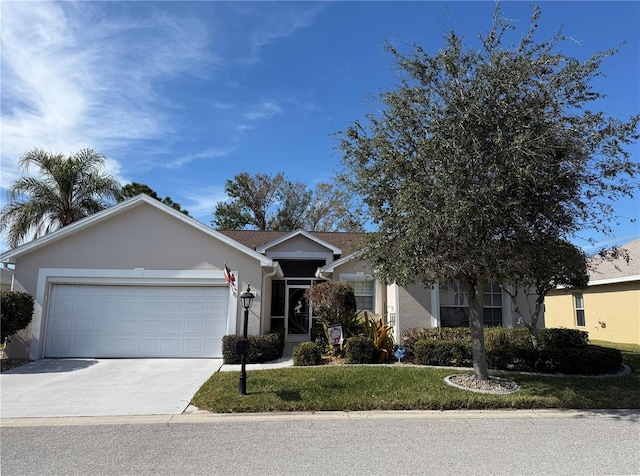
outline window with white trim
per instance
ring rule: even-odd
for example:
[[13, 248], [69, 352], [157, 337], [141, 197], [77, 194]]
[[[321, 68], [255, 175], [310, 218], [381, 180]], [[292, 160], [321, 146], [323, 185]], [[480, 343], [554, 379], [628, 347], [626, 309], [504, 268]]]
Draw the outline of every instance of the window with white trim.
[[357, 311], [365, 310], [373, 312], [375, 311], [375, 281], [372, 279], [362, 278], [364, 279], [347, 279], [347, 283], [353, 288], [356, 300], [356, 305]]
[[579, 327], [585, 327], [586, 325], [584, 304], [583, 293], [574, 293], [574, 303], [576, 319], [576, 325]]
[[[469, 326], [469, 295], [465, 286], [457, 281], [450, 280], [439, 284], [440, 320], [440, 327], [465, 327]], [[492, 283], [485, 284], [483, 299], [483, 321], [485, 326], [502, 326], [503, 322], [503, 307], [502, 290], [499, 285]]]

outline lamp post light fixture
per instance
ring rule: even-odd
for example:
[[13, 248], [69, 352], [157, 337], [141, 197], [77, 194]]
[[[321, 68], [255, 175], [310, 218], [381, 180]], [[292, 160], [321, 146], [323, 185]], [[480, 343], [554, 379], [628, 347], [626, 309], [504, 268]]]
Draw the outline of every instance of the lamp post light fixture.
[[243, 338], [238, 341], [236, 351], [241, 358], [241, 370], [239, 382], [239, 392], [242, 396], [247, 394], [246, 387], [246, 360], [249, 348], [248, 335], [248, 321], [249, 309], [251, 308], [254, 296], [250, 289], [250, 283], [245, 291], [241, 293], [240, 297], [244, 311], [244, 319]]

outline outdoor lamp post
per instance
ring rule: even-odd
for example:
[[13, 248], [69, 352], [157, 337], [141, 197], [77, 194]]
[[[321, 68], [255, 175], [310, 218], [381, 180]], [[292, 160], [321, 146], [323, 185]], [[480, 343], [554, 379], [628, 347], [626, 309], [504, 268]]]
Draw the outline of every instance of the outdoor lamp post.
[[250, 289], [250, 285], [248, 285], [247, 290], [241, 293], [240, 297], [244, 311], [244, 318], [243, 339], [238, 341], [236, 350], [238, 355], [241, 357], [241, 371], [239, 381], [239, 393], [242, 395], [246, 395], [246, 359], [248, 352], [249, 345], [248, 338], [248, 321], [249, 309], [252, 305], [254, 295]]

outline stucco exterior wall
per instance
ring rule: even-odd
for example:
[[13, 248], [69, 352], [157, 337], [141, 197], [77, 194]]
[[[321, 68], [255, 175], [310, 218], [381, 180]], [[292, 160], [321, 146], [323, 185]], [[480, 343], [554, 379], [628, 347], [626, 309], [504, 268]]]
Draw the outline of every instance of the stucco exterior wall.
[[[256, 294], [249, 316], [249, 334], [258, 334], [264, 326], [261, 322], [262, 312], [262, 293], [263, 271], [258, 260], [217, 239], [150, 205], [143, 203], [100, 222], [96, 223], [16, 259], [14, 289], [27, 291], [36, 297], [40, 268], [77, 269], [102, 269], [131, 270], [137, 268], [148, 270], [222, 270], [225, 262], [237, 276], [238, 296], [250, 283], [252, 291]], [[7, 349], [8, 355], [24, 358], [28, 356], [32, 330], [30, 326], [15, 337]], [[228, 303], [236, 308], [236, 332], [241, 333], [243, 309], [239, 300]], [[46, 320], [45, 304], [36, 298], [35, 307]]]
[[545, 300], [545, 317], [546, 327], [562, 327], [579, 329], [587, 331], [590, 339], [622, 343], [640, 344], [640, 282], [632, 282], [592, 286], [582, 291], [584, 300], [585, 318], [585, 327], [577, 327], [574, 305], [573, 293], [561, 290], [550, 291]]
[[421, 328], [433, 326], [431, 289], [426, 288], [420, 285], [412, 285], [405, 287], [397, 287], [397, 313], [396, 317], [397, 321], [396, 327], [397, 327], [398, 338], [402, 337], [403, 332], [407, 329], [416, 327]]

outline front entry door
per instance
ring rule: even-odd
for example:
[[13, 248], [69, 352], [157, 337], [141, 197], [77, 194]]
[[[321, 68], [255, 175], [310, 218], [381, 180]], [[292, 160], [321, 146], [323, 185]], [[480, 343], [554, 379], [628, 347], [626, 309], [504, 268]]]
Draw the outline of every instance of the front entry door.
[[287, 291], [288, 297], [287, 301], [286, 338], [286, 342], [304, 342], [310, 339], [311, 310], [308, 299], [305, 296], [305, 291], [310, 286], [288, 286]]

